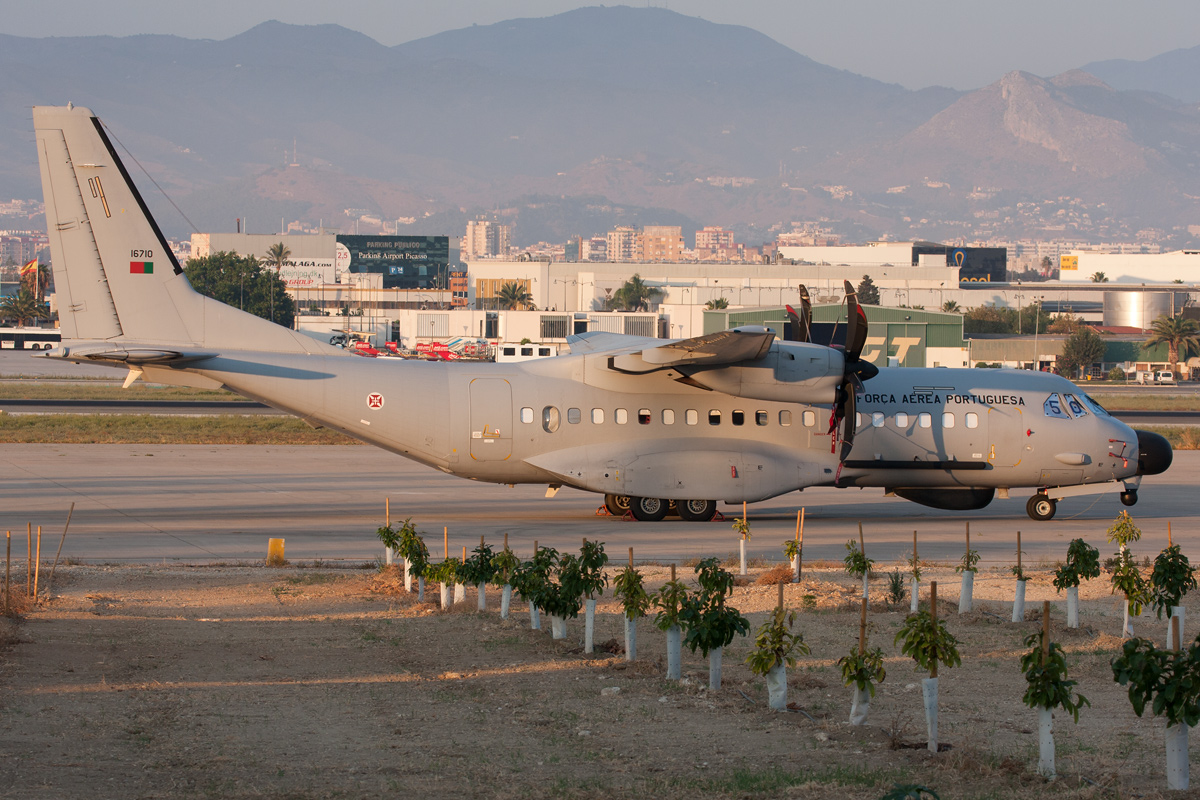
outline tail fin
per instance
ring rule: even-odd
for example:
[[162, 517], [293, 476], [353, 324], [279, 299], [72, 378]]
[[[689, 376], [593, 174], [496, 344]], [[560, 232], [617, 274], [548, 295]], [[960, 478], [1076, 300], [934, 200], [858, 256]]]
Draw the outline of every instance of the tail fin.
[[321, 343], [195, 293], [99, 122], [88, 108], [68, 107], [35, 107], [33, 113], [63, 340], [111, 340], [168, 345], [220, 346], [237, 349], [312, 351]]

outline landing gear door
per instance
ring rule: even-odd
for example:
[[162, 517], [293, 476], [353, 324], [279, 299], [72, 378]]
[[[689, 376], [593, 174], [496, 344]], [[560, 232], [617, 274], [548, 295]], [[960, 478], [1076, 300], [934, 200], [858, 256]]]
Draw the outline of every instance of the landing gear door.
[[512, 430], [513, 420], [511, 386], [507, 380], [494, 378], [480, 378], [472, 380], [469, 388], [470, 398], [470, 450], [472, 458], [478, 461], [504, 461], [512, 455]]

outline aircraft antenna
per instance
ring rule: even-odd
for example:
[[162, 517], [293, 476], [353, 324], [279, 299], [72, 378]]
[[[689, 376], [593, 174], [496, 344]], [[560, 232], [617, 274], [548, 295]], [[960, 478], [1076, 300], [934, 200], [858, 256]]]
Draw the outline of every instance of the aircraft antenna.
[[111, 139], [116, 142], [127, 155], [141, 170], [162, 195], [187, 223], [195, 233], [200, 233], [199, 229], [187, 216], [159, 184], [155, 181], [153, 177], [137, 159], [133, 154], [120, 140], [108, 125], [101, 121], [101, 122]]

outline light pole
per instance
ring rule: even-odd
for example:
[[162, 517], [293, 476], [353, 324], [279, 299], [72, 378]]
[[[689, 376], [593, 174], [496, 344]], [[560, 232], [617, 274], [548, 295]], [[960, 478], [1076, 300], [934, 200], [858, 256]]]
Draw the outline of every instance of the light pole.
[[1035, 297], [1034, 303], [1035, 309], [1035, 332], [1034, 357], [1034, 371], [1040, 371], [1040, 357], [1038, 351], [1038, 334], [1040, 321], [1041, 297]]

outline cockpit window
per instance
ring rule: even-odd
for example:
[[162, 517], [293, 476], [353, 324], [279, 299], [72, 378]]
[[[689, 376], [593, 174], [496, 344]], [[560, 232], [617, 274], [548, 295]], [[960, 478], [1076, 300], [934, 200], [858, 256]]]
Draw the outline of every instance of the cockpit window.
[[1088, 415], [1088, 411], [1084, 407], [1082, 403], [1072, 394], [1065, 394], [1064, 397], [1067, 407], [1073, 417], [1080, 418]]
[[1112, 416], [1099, 403], [1089, 396], [1083, 393], [1081, 397], [1084, 403], [1098, 416]]
[[1059, 393], [1052, 393], [1044, 402], [1044, 412], [1045, 416], [1055, 418], [1070, 419], [1070, 416], [1063, 407]]

